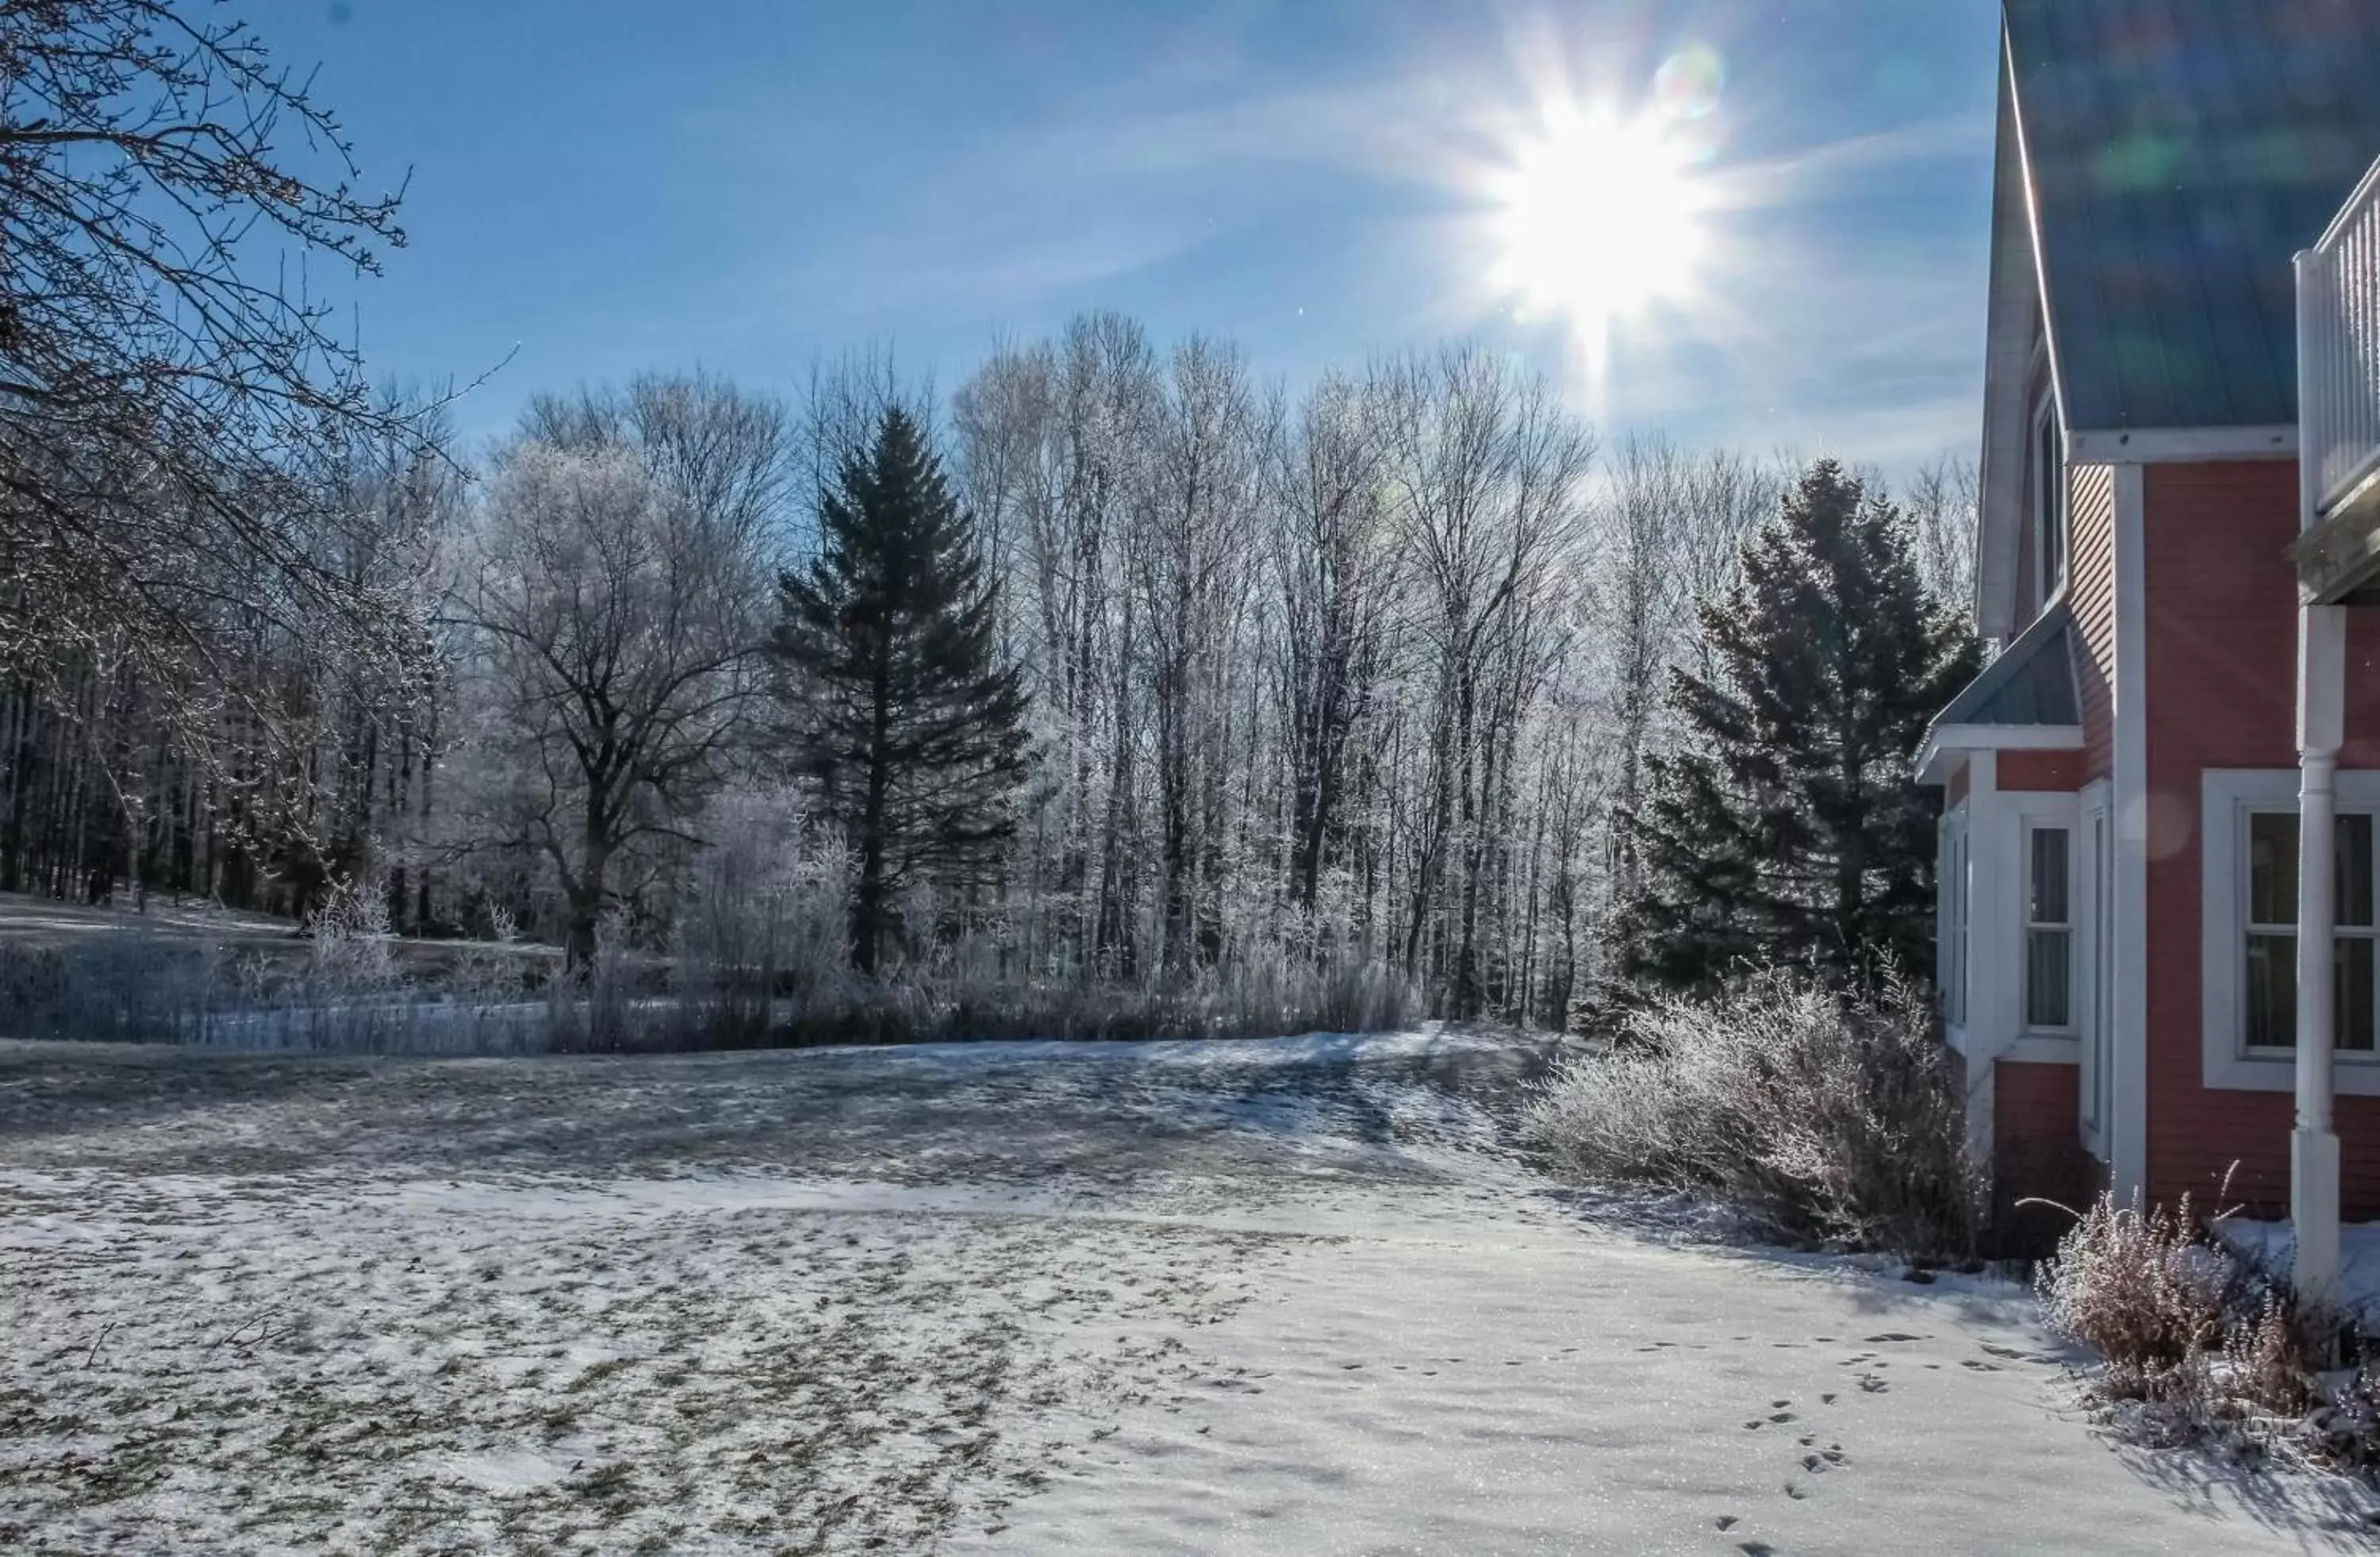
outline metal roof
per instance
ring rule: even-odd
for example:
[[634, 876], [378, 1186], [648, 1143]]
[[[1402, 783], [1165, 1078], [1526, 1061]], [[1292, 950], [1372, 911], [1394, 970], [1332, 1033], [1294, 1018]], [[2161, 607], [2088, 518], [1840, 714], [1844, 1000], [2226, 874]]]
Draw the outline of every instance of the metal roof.
[[2006, 0], [2007, 42], [2035, 212], [2065, 420], [2070, 429], [2095, 430], [2277, 425], [2296, 421], [2292, 254], [2315, 240], [2380, 152], [2380, 0]]
[[2039, 617], [1937, 716], [1930, 728], [1937, 730], [1955, 725], [2041, 726], [2077, 726], [2081, 718], [2071, 610], [2061, 601]]

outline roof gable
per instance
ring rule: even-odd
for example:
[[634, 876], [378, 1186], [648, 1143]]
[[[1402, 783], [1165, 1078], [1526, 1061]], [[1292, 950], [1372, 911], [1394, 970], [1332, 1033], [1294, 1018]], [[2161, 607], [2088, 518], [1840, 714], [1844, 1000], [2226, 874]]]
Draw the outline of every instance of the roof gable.
[[2314, 241], [2380, 150], [2380, 6], [2364, 0], [2006, 0], [2007, 44], [2066, 426], [2086, 431], [2277, 425], [2296, 420], [2292, 254]]

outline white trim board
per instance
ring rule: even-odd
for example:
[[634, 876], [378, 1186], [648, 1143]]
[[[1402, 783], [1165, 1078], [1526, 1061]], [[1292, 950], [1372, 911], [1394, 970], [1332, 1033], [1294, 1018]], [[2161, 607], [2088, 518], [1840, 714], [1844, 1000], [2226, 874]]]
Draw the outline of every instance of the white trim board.
[[[2242, 1051], [2244, 1017], [2241, 968], [2245, 930], [2241, 918], [2244, 816], [2251, 810], [2297, 810], [2301, 777], [2296, 768], [2204, 771], [2202, 776], [2202, 1083], [2210, 1089], [2291, 1092], [2297, 1084], [2294, 1052], [2276, 1050], [2252, 1054]], [[2380, 1096], [2380, 1053], [2336, 1052], [2335, 1087], [2340, 1095]], [[2380, 770], [2340, 770], [2337, 775], [2338, 802], [2343, 810], [2380, 812]]]
[[2114, 467], [2116, 644], [2113, 694], [2113, 891], [2109, 1066], [2106, 1128], [2111, 1186], [2119, 1200], [2145, 1192], [2148, 1156], [2147, 1081], [2148, 898], [2145, 645], [2145, 468], [2135, 463]]
[[2135, 464], [2197, 463], [2230, 460], [2293, 458], [2298, 453], [2299, 430], [2293, 423], [2255, 426], [2195, 428], [2078, 430], [2069, 432], [2069, 460], [2075, 464]]
[[2084, 1149], [2104, 1164], [2110, 1153], [2107, 1124], [2112, 1020], [2113, 821], [2110, 801], [2112, 785], [2104, 778], [2085, 786], [2079, 796], [2077, 832], [2081, 974], [2077, 994], [2082, 1004], [2079, 1052], [2078, 1114]]

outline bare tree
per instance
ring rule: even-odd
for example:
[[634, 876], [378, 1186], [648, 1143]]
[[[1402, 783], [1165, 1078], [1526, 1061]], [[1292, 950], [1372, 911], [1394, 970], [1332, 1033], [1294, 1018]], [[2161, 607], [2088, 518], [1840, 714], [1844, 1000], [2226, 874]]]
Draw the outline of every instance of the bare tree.
[[1914, 529], [1916, 559], [1926, 590], [1938, 604], [1972, 621], [1975, 604], [1977, 529], [1979, 514], [1979, 484], [1973, 461], [1947, 456], [1922, 469], [1908, 485], [1902, 507]]
[[48, 0], [0, 6], [0, 665], [35, 676], [55, 664], [53, 650], [121, 628], [127, 655], [157, 698], [193, 702], [192, 725], [216, 719], [226, 623], [264, 621], [316, 639], [332, 630], [367, 636], [392, 656], [410, 641], [382, 598], [323, 559], [321, 537], [348, 517], [310, 477], [309, 452], [325, 443], [405, 431], [405, 418], [372, 398], [353, 347], [334, 331], [331, 299], [306, 291], [307, 269], [274, 250], [317, 253], [349, 272], [376, 272], [379, 246], [401, 244], [395, 196], [358, 193], [350, 149], [335, 120], [242, 23], [163, 0]]
[[1309, 914], [1316, 909], [1324, 858], [1343, 804], [1350, 743], [1379, 696], [1391, 631], [1389, 616], [1400, 579], [1391, 541], [1385, 480], [1389, 453], [1379, 389], [1332, 374], [1315, 386], [1303, 404], [1293, 436], [1281, 440], [1273, 471], [1275, 523], [1272, 558], [1280, 594], [1291, 793], [1289, 890], [1293, 904]]
[[623, 854], [643, 841], [699, 845], [691, 824], [704, 798], [728, 776], [748, 700], [758, 692], [767, 565], [762, 527], [750, 513], [706, 514], [661, 484], [632, 451], [622, 447], [561, 448], [529, 439], [501, 455], [477, 542], [446, 607], [468, 641], [465, 672], [479, 719], [476, 736], [501, 758], [502, 787], [479, 800], [472, 841], [537, 850], [552, 867], [567, 906], [566, 947], [575, 966], [591, 955], [601, 918], [617, 902], [613, 871]]
[[1196, 337], [1174, 353], [1159, 400], [1147, 480], [1135, 505], [1133, 586], [1137, 595], [1156, 744], [1165, 963], [1177, 975], [1196, 958], [1211, 964], [1220, 947], [1221, 913], [1215, 894], [1222, 826], [1219, 812], [1232, 707], [1229, 686], [1234, 626], [1245, 603], [1244, 588], [1266, 436], [1265, 418], [1236, 352]]
[[1510, 838], [1503, 829], [1520, 718], [1557, 651], [1558, 590], [1568, 579], [1596, 444], [1561, 409], [1548, 387], [1480, 349], [1461, 348], [1410, 360], [1396, 371], [1396, 492], [1400, 534], [1418, 579], [1417, 627], [1432, 656], [1427, 790], [1418, 828], [1405, 955], [1408, 971], [1422, 973], [1424, 939], [1436, 927], [1432, 971], [1444, 978], [1451, 1015], [1475, 1016], [1488, 999], [1480, 955], [1481, 913]]

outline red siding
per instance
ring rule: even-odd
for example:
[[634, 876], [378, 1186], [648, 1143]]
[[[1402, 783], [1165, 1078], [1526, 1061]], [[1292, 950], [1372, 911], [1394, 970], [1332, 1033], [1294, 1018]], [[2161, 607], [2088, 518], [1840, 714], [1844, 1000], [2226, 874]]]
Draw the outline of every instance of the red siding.
[[[2286, 1204], [2292, 1100], [2287, 1093], [2206, 1089], [2202, 1086], [2200, 777], [2206, 768], [2294, 768], [2295, 578], [2283, 552], [2297, 531], [2296, 467], [2278, 461], [2147, 467], [2143, 524], [2148, 886], [2148, 1189], [2153, 1199], [2170, 1200], [2190, 1190], [2203, 1205], [2236, 1162], [2232, 1199], [2268, 1208]], [[2380, 767], [2380, 613], [2358, 612], [2350, 626], [2347, 766]], [[2348, 1215], [2380, 1215], [2380, 1099], [2345, 1096], [2338, 1100]]]
[[[2079, 1066], [2001, 1060], [1995, 1063], [1993, 1111], [1993, 1230], [1997, 1243], [2008, 1253], [2045, 1253], [2071, 1222], [2057, 1207], [2082, 1210], [2105, 1186], [2105, 1174], [2079, 1143]], [[2028, 1198], [2055, 1202], [2055, 1206], [2019, 1206]]]
[[2071, 548], [2072, 557], [2069, 598], [2079, 633], [2077, 673], [2085, 739], [2085, 782], [2109, 777], [2113, 772], [2113, 719], [2111, 689], [2115, 667], [2114, 480], [2112, 467], [2078, 467], [2070, 475]]
[[2071, 792], [2080, 790], [2088, 781], [2088, 753], [2083, 751], [2012, 750], [2000, 753], [1998, 763], [1998, 787], [2004, 791]]

